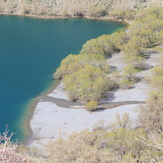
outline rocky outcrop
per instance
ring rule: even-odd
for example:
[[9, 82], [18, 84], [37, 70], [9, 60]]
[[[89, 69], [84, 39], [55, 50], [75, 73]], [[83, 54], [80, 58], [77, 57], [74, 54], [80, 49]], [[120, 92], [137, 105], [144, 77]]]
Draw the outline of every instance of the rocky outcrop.
[[141, 7], [146, 7], [150, 5], [151, 3], [155, 3], [155, 5], [163, 5], [163, 0], [111, 0], [82, 0], [84, 1], [78, 0], [1, 0], [0, 5], [0, 14], [6, 14], [25, 15], [29, 16], [50, 17], [70, 17], [68, 16], [75, 17], [73, 16], [80, 17], [96, 17], [109, 16], [110, 13], [115, 10], [130, 10], [135, 9]]

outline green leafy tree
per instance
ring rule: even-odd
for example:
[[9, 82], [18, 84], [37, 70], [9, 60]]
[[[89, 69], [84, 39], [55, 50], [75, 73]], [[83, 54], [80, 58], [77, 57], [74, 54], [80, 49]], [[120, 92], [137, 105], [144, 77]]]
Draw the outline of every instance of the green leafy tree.
[[82, 47], [82, 51], [81, 49], [80, 53], [84, 53], [88, 54], [92, 53], [102, 55], [105, 57], [109, 57], [113, 54], [120, 51], [120, 49], [122, 45], [125, 41], [126, 37], [125, 32], [117, 32], [117, 33], [110, 35], [105, 35], [98, 37], [98, 38], [87, 41]]
[[125, 54], [128, 56], [136, 56], [134, 57], [139, 56], [141, 55], [141, 51], [136, 41], [129, 41], [128, 43], [124, 45], [123, 49]]
[[117, 129], [112, 131], [105, 134], [105, 138], [107, 139], [107, 146], [115, 155], [120, 157], [120, 161], [121, 161], [125, 160], [128, 155], [132, 156], [132, 160], [135, 160], [135, 163], [138, 159], [139, 161], [142, 154], [143, 156], [144, 150], [143, 152], [144, 148], [145, 145], [140, 142], [137, 141], [136, 138], [141, 135], [143, 137], [145, 137], [145, 133], [143, 129], [139, 128], [140, 129], [135, 129], [135, 130], [123, 128], [119, 128]]
[[100, 68], [89, 65], [86, 65], [84, 68], [72, 74], [67, 75], [63, 78], [63, 82], [65, 86], [67, 91], [68, 91], [69, 95], [73, 94], [74, 99], [78, 99], [86, 101], [94, 100], [98, 100], [107, 89], [109, 89], [110, 79], [106, 77], [106, 75]]
[[121, 51], [122, 47], [123, 49], [123, 43], [124, 45], [127, 41], [127, 39], [126, 32], [122, 31], [118, 32], [113, 33], [110, 37], [111, 42], [112, 40], [113, 49], [114, 47], [114, 52], [117, 52]]
[[137, 72], [137, 69], [134, 68], [136, 67], [132, 64], [128, 64], [130, 65], [125, 66], [123, 70], [119, 85], [121, 85], [119, 86], [123, 89], [127, 89], [133, 86], [134, 83], [135, 85], [135, 82], [136, 76], [135, 76]]
[[92, 54], [90, 53], [96, 54], [105, 55], [105, 51], [104, 50], [98, 43], [97, 39], [92, 39], [88, 41], [82, 46], [82, 50], [79, 52], [81, 53]]
[[151, 70], [151, 75], [149, 79], [149, 83], [153, 89], [151, 89], [147, 102], [147, 105], [143, 106], [142, 107], [140, 111], [139, 120], [140, 121], [142, 126], [144, 127], [147, 132], [152, 132], [159, 133], [159, 134], [163, 132], [163, 94], [163, 68], [162, 66], [160, 67], [156, 67]]
[[130, 81], [134, 81], [135, 80], [135, 76], [137, 72], [137, 70], [136, 70], [134, 65], [132, 64], [128, 64], [130, 65], [125, 66], [123, 70], [122, 77], [123, 78], [124, 78]]
[[153, 88], [162, 89], [163, 89], [163, 67], [162, 66], [160, 67], [156, 67], [151, 70], [151, 75], [149, 79], [149, 82]]
[[65, 75], [74, 73], [75, 72], [82, 68], [86, 65], [91, 65], [97, 67], [99, 67], [101, 69], [105, 72], [109, 72], [110, 68], [103, 56], [98, 55], [94, 54], [84, 54], [74, 55], [70, 54], [62, 61], [60, 66], [56, 71], [54, 74], [54, 77], [57, 79], [62, 79]]
[[111, 80], [114, 88], [115, 88], [119, 87], [119, 83], [120, 75], [119, 70], [118, 72], [117, 70], [113, 72], [111, 76]]

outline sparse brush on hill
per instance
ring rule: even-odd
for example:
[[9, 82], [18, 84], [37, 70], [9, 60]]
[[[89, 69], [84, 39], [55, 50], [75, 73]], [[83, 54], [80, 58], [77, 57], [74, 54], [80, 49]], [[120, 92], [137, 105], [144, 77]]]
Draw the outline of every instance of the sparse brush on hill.
[[[14, 144], [11, 145], [10, 141], [7, 141], [7, 145], [6, 143], [6, 139], [3, 139], [5, 143], [1, 145], [2, 149], [0, 152], [1, 158], [1, 162], [8, 163], [15, 163], [19, 162], [26, 163], [72, 163], [112, 163], [127, 162], [131, 163], [136, 162], [146, 163], [153, 162], [161, 163], [163, 160], [162, 156], [163, 154], [163, 141], [162, 143], [163, 133], [158, 133], [153, 131], [147, 132], [145, 127], [146, 123], [136, 128], [135, 129], [131, 128], [131, 121], [127, 113], [121, 116], [117, 114], [115, 122], [106, 126], [100, 122], [95, 125], [93, 133], [87, 130], [82, 131], [79, 133], [74, 132], [69, 136], [66, 139], [61, 137], [56, 140], [50, 142], [46, 145], [44, 150], [38, 156], [37, 152], [33, 153], [26, 150], [21, 150], [18, 145]], [[18, 151], [15, 147], [17, 147]]]
[[135, 11], [136, 13], [138, 9], [150, 6], [151, 2], [152, 3], [157, 6], [158, 5], [163, 5], [163, 1], [161, 0], [148, 0], [144, 1], [140, 0], [100, 0], [82, 0], [84, 1], [76, 0], [43, 0], [13, 0], [2, 0], [0, 6], [0, 13], [5, 14], [14, 14], [23, 15], [38, 16], [47, 17], [45, 16], [52, 17], [84, 17], [88, 16], [91, 17], [98, 17], [109, 16], [110, 18], [117, 19], [134, 19]]

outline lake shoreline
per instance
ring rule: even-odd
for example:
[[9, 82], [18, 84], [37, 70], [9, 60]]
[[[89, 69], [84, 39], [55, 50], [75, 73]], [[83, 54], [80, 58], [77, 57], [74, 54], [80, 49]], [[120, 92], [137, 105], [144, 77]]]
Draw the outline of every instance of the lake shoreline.
[[109, 21], [116, 22], [120, 22], [124, 24], [129, 25], [131, 24], [131, 22], [125, 19], [126, 20], [122, 19], [118, 19], [111, 17], [97, 17], [83, 16], [84, 17], [72, 16], [67, 17], [61, 16], [41, 16], [31, 15], [15, 14], [10, 14], [0, 13], [0, 15], [9, 16], [17, 16], [30, 18], [41, 19], [47, 20], [52, 19], [66, 19], [64, 20], [69, 19], [83, 19], [94, 20]]
[[33, 134], [32, 130], [30, 126], [30, 122], [33, 117], [35, 110], [37, 105], [40, 101], [39, 97], [43, 96], [47, 96], [49, 94], [59, 85], [60, 81], [61, 80], [55, 80], [54, 78], [54, 82], [47, 88], [37, 97], [33, 99], [27, 104], [26, 108], [26, 112], [25, 112], [23, 117], [22, 120], [24, 117], [24, 121], [23, 119], [22, 122], [23, 124], [21, 128], [24, 133], [25, 133], [26, 137], [23, 141], [23, 144], [26, 146], [31, 140], [33, 136]]
[[[29, 124], [32, 130], [32, 135], [26, 144], [27, 147], [32, 148], [30, 147], [35, 147], [40, 150], [42, 150], [47, 142], [51, 140], [56, 140], [59, 136], [60, 132], [67, 133], [65, 134], [69, 135], [74, 131], [79, 132], [82, 130], [87, 129], [92, 130], [95, 124], [98, 124], [98, 122], [103, 121], [105, 122], [105, 125], [114, 121], [117, 113], [121, 115], [122, 115], [127, 112], [130, 116], [133, 122], [133, 126], [138, 113], [134, 111], [138, 109], [140, 104], [136, 103], [134, 104], [120, 105], [115, 106], [115, 108], [110, 108], [103, 110], [95, 112], [89, 112], [85, 109], [84, 108], [85, 105], [78, 105], [63, 107], [52, 101], [46, 100], [42, 99], [44, 98], [39, 98], [41, 99], [37, 104], [34, 110], [34, 113], [32, 118]], [[53, 98], [58, 98], [64, 101], [65, 100], [69, 100], [67, 96], [66, 92], [62, 83], [60, 83], [50, 94], [46, 95], [45, 96]], [[115, 99], [115, 103], [119, 101], [119, 96], [118, 99]], [[86, 118], [81, 118], [84, 117]]]
[[[21, 121], [20, 123], [22, 127], [19, 127], [24, 131], [23, 134], [24, 132], [26, 136], [27, 134], [27, 138], [24, 139], [23, 143], [26, 144], [27, 144], [30, 139], [32, 138], [33, 134], [31, 129], [29, 125], [30, 122], [34, 114], [35, 110], [36, 107], [40, 100], [40, 96], [44, 95], [45, 96], [54, 91], [56, 87], [58, 84], [55, 83], [55, 80], [54, 83], [50, 84], [48, 88], [42, 92], [39, 96], [35, 98], [30, 100], [26, 105], [25, 110], [21, 119]], [[21, 16], [24, 17], [28, 17], [44, 19], [70, 19], [68, 18], [73, 19], [79, 19], [79, 17], [71, 17], [67, 18], [63, 17], [62, 18], [60, 17], [56, 17], [58, 18], [54, 17], [49, 18], [47, 17], [39, 17], [26, 15], [12, 14], [0, 14], [1, 15], [13, 15], [21, 17]], [[81, 19], [99, 20], [106, 21], [112, 21], [110, 20], [112, 19], [105, 18], [101, 18], [84, 17], [84, 18]], [[115, 20], [114, 20], [112, 20], [113, 22], [119, 22]], [[122, 21], [118, 21], [120, 22], [122, 22]]]
[[[60, 81], [56, 80], [54, 80], [54, 83], [50, 84], [50, 86], [43, 91], [39, 96], [35, 98], [30, 100], [27, 104], [25, 111], [23, 114], [21, 122], [21, 127], [20, 127], [23, 132], [25, 136], [25, 137], [22, 142], [25, 146], [30, 142], [33, 136], [33, 134], [32, 130], [30, 126], [30, 122], [34, 115], [35, 110], [37, 105], [40, 101], [39, 97], [40, 98], [42, 96], [46, 96], [52, 92], [56, 90], [54, 89], [59, 85]], [[4, 14], [0, 13], [0, 17], [1, 15], [8, 16], [15, 16], [39, 19], [49, 20], [50, 19], [83, 19], [94, 20], [109, 21], [116, 22], [120, 22], [124, 24], [129, 25], [129, 23], [121, 20], [116, 20], [106, 17], [101, 17], [97, 18], [89, 17], [57, 17], [39, 16], [29, 15], [11, 14]]]

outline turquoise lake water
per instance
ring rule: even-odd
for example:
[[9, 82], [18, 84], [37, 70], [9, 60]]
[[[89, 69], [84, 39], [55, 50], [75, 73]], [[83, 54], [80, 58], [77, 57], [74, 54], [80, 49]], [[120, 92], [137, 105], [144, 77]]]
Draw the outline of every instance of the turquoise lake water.
[[126, 26], [120, 22], [98, 21], [79, 19], [55, 20], [45, 20], [22, 17], [10, 16], [0, 16], [0, 130], [1, 134], [4, 130], [7, 123], [9, 130], [18, 133], [14, 136], [19, 139], [17, 140], [22, 140], [25, 136], [21, 128], [21, 123], [22, 116], [26, 108], [25, 107], [28, 102], [38, 96], [50, 86], [54, 80], [52, 76], [54, 72], [59, 65], [62, 59], [71, 53], [78, 53], [84, 43], [91, 38], [95, 38], [103, 34], [109, 34], [118, 29]]

